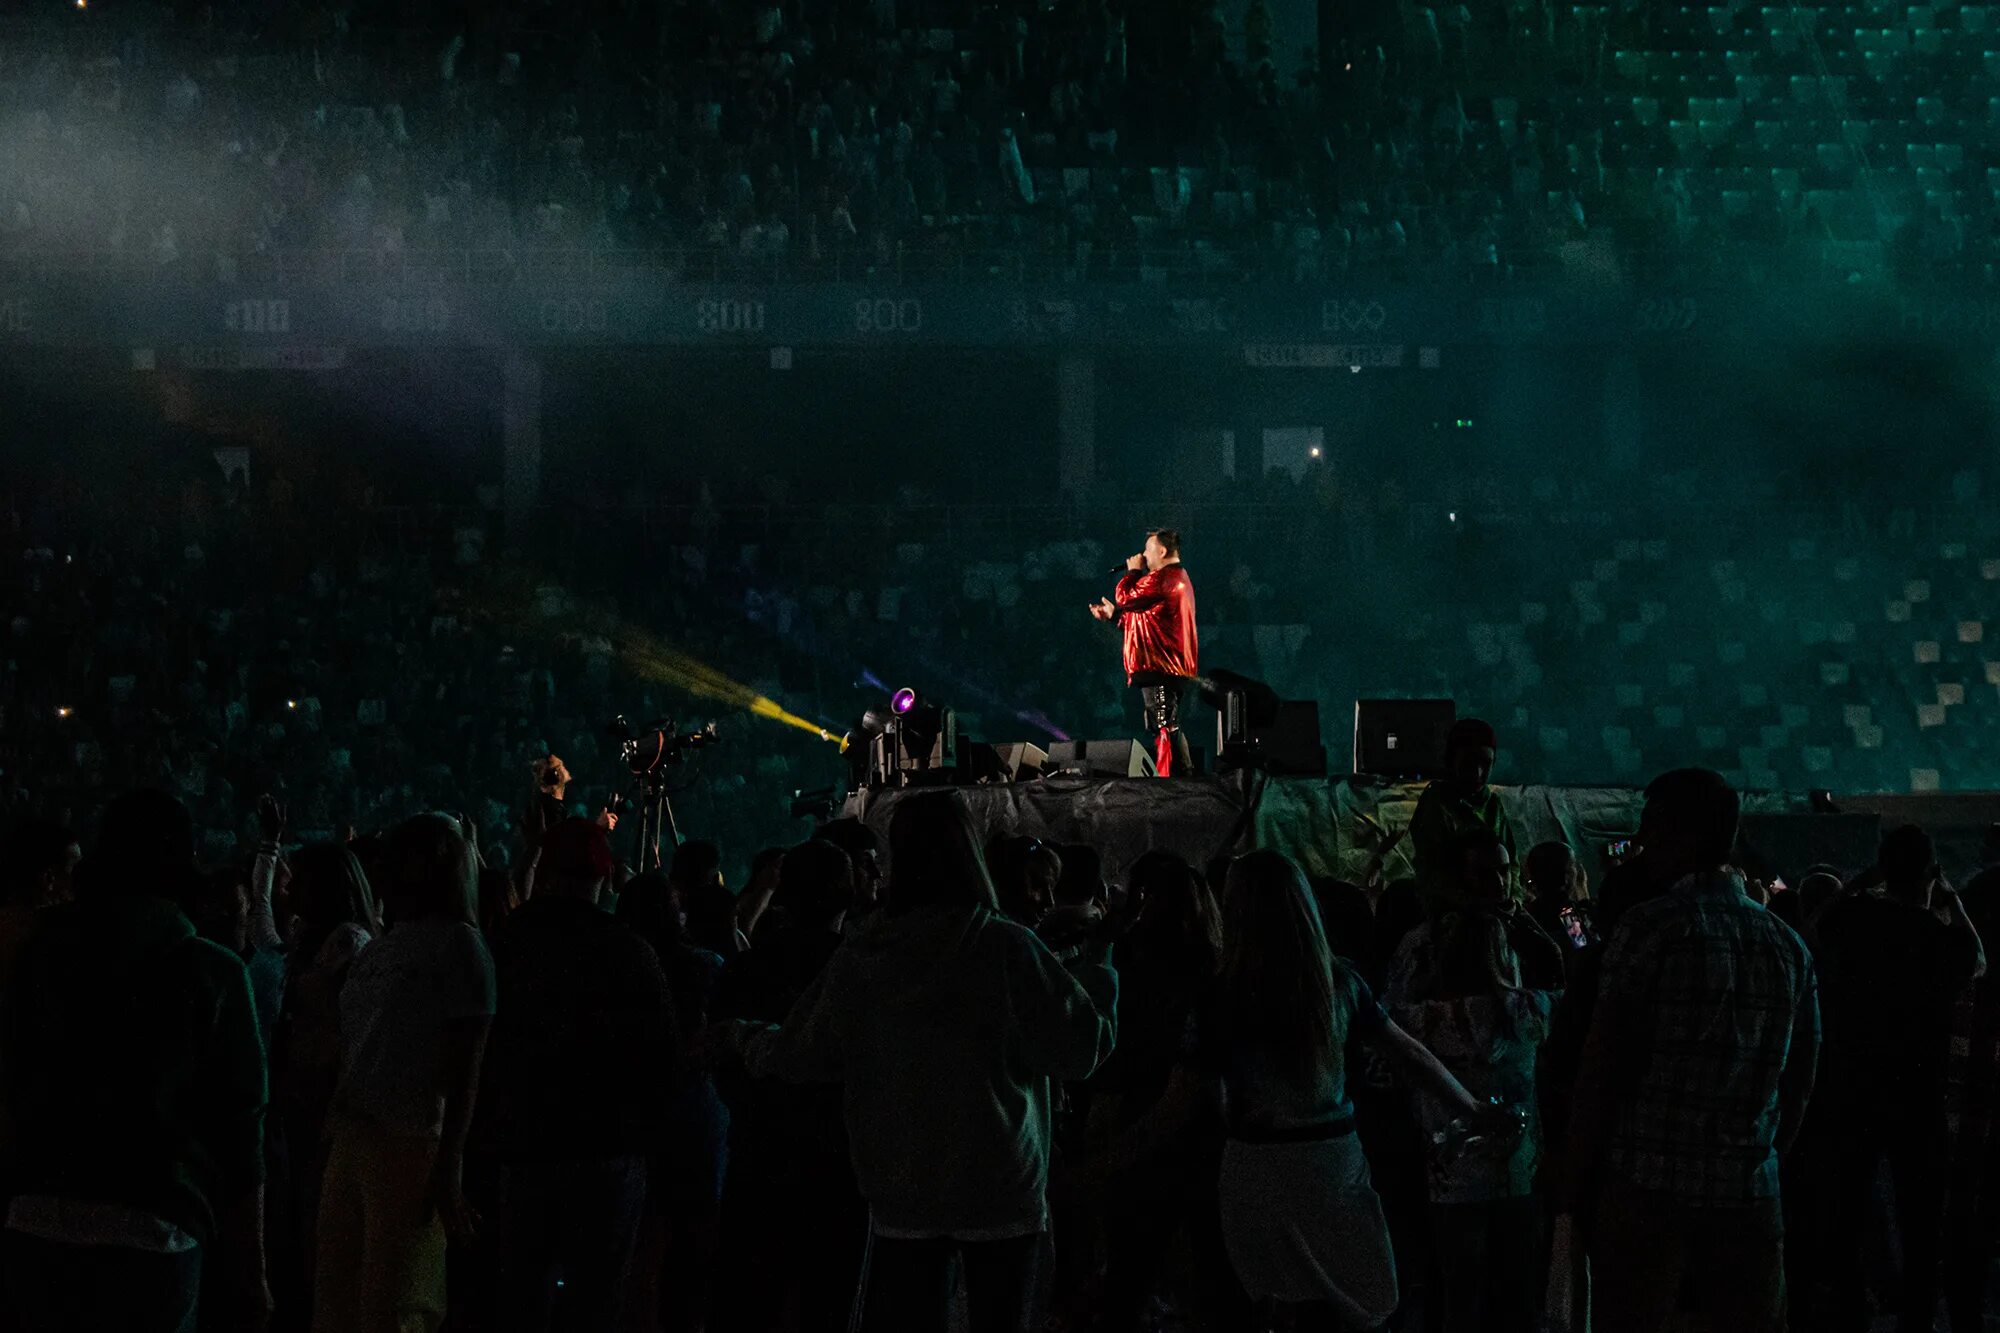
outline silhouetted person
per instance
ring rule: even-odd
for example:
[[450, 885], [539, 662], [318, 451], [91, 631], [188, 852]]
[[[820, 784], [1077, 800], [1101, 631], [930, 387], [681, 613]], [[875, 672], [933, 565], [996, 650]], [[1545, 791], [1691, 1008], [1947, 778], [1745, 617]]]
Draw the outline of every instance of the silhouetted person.
[[1799, 936], [1746, 895], [1741, 877], [1729, 867], [1738, 829], [1739, 799], [1718, 773], [1688, 768], [1660, 776], [1645, 791], [1645, 865], [1660, 895], [1627, 910], [1608, 946], [1578, 1085], [1563, 1184], [1563, 1204], [1587, 1229], [1593, 1269], [1593, 1316], [1604, 1329], [1658, 1330], [1678, 1307], [1684, 1281], [1691, 1284], [1700, 1310], [1722, 1329], [1774, 1332], [1786, 1321], [1779, 1159], [1791, 1147], [1811, 1091], [1819, 1044], [1819, 1007], [1813, 962]]
[[665, 973], [651, 946], [603, 908], [614, 863], [605, 831], [590, 821], [573, 817], [551, 827], [542, 844], [533, 898], [513, 914], [492, 942], [499, 996], [485, 1060], [478, 1137], [495, 1154], [503, 1170], [504, 1202], [499, 1238], [499, 1312], [502, 1328], [527, 1332], [608, 1333], [614, 1327], [646, 1197], [648, 1156], [654, 1151], [671, 1092], [686, 1062]]
[[[845, 1330], [866, 1238], [867, 1208], [853, 1179], [838, 1083], [798, 1086], [739, 1076], [724, 1084], [731, 1107], [729, 1172], [724, 1187], [721, 1222], [722, 1288], [732, 1294], [714, 1313], [711, 1328], [752, 1333], [788, 1325], [788, 1310], [806, 1330]], [[725, 966], [716, 998], [716, 1016], [781, 1024], [838, 951], [853, 889], [852, 863], [839, 847], [815, 839], [783, 853], [774, 900], [779, 924], [765, 926], [754, 947]]]
[[1881, 891], [1845, 897], [1828, 906], [1815, 924], [1824, 995], [1826, 1044], [1819, 1113], [1832, 1117], [1828, 1169], [1834, 1174], [1827, 1273], [1842, 1327], [1865, 1330], [1869, 1325], [1862, 1243], [1872, 1209], [1877, 1163], [1886, 1158], [1890, 1168], [1903, 1261], [1898, 1326], [1907, 1333], [1928, 1333], [1939, 1294], [1940, 1239], [1949, 1165], [1945, 1080], [1955, 1004], [1964, 988], [1986, 970], [1981, 940], [1957, 895], [1942, 884], [1930, 836], [1908, 824], [1885, 835], [1878, 857]]
[[1358, 971], [1331, 952], [1307, 883], [1295, 864], [1279, 853], [1259, 850], [1235, 861], [1223, 900], [1224, 948], [1215, 1004], [1201, 1023], [1198, 1057], [1209, 1091], [1198, 1103], [1227, 1105], [1227, 1134], [1218, 1189], [1223, 1236], [1233, 1267], [1252, 1300], [1321, 1308], [1341, 1327], [1374, 1328], [1395, 1309], [1399, 1297], [1388, 1230], [1355, 1129], [1354, 1108], [1347, 1089], [1351, 1044], [1359, 1038], [1380, 1052], [1403, 1077], [1469, 1121], [1492, 1130], [1495, 1118], [1424, 1048], [1390, 1019]]
[[1196, 1321], [1214, 1327], [1235, 1327], [1249, 1315], [1222, 1247], [1216, 1185], [1222, 1143], [1220, 1118], [1207, 1116], [1174, 1123], [1169, 1113], [1199, 1078], [1187, 1041], [1189, 1026], [1212, 1005], [1221, 947], [1220, 911], [1207, 888], [1186, 861], [1168, 852], [1152, 850], [1133, 863], [1127, 882], [1137, 919], [1115, 950], [1119, 979], [1119, 1038], [1111, 1057], [1092, 1079], [1092, 1141], [1105, 1152], [1091, 1179], [1101, 1185], [1106, 1255], [1104, 1286], [1109, 1326], [1116, 1331], [1144, 1328], [1148, 1303], [1166, 1274], [1176, 1237], [1185, 1234], [1193, 1264], [1186, 1287], [1195, 1302]]
[[403, 1333], [427, 1333], [442, 1324], [446, 1307], [446, 1240], [469, 1240], [479, 1220], [464, 1196], [465, 1153], [495, 996], [494, 966], [477, 922], [475, 857], [456, 820], [427, 813], [404, 821], [385, 838], [381, 888], [389, 928], [354, 960], [340, 993], [341, 1073], [329, 1119], [330, 1144], [317, 1225], [313, 1326], [320, 1333], [392, 1327]]
[[1056, 887], [1063, 875], [1064, 863], [1056, 848], [1038, 839], [1024, 836], [1007, 836], [993, 840], [988, 849], [988, 859], [1000, 905], [1009, 917], [1033, 930], [1055, 904]]
[[1101, 937], [1066, 968], [1025, 928], [999, 915], [993, 889], [964, 806], [955, 795], [916, 795], [897, 807], [891, 823], [891, 878], [883, 907], [859, 922], [781, 1028], [735, 1028], [751, 1074], [808, 1083], [841, 1082], [856, 1175], [873, 1217], [864, 1326], [871, 1330], [924, 1333], [947, 1328], [953, 1261], [962, 1264], [974, 1333], [1025, 1333], [1039, 1324], [1034, 1297], [1049, 1245], [1046, 1187], [1052, 1120], [1051, 1081], [1087, 1078], [1113, 1048], [1116, 985]]
[[[1417, 1099], [1421, 1126], [1432, 1145], [1427, 1179], [1442, 1319], [1433, 1324], [1447, 1333], [1524, 1333], [1533, 1328], [1546, 1268], [1537, 1177], [1543, 1141], [1537, 1108], [1537, 1056], [1548, 1035], [1556, 991], [1528, 987], [1503, 918], [1495, 911], [1472, 908], [1448, 915], [1433, 927], [1437, 941], [1424, 971], [1410, 978], [1406, 992], [1390, 999], [1391, 1014], [1475, 1095], [1522, 1108], [1524, 1122], [1519, 1139], [1461, 1153], [1449, 1144], [1453, 1109], [1426, 1095]], [[1497, 878], [1503, 873], [1497, 855], [1468, 849], [1468, 874]]]
[[1566, 950], [1585, 948], [1591, 941], [1591, 907], [1588, 881], [1582, 865], [1566, 842], [1552, 841], [1539, 844], [1528, 852], [1521, 867], [1527, 911], [1549, 936], [1565, 946]]
[[1493, 831], [1507, 848], [1511, 865], [1519, 858], [1512, 827], [1498, 793], [1488, 785], [1497, 752], [1497, 739], [1492, 726], [1480, 719], [1459, 719], [1447, 736], [1444, 773], [1427, 784], [1411, 817], [1408, 835], [1424, 911], [1433, 917], [1452, 907], [1459, 876], [1454, 839], [1474, 825]]
[[248, 1327], [260, 1327], [271, 1311], [262, 1241], [262, 1124], [266, 1107], [266, 1069], [248, 977], [242, 961], [226, 947], [201, 938], [175, 900], [197, 897], [192, 821], [178, 800], [143, 790], [120, 798], [105, 812], [98, 847], [78, 871], [76, 902], [48, 910], [19, 959], [0, 1037], [0, 1070], [14, 1122], [16, 1172], [5, 1240], [6, 1277], [18, 1326], [28, 1333], [56, 1330], [180, 1333], [194, 1329], [197, 1301]]

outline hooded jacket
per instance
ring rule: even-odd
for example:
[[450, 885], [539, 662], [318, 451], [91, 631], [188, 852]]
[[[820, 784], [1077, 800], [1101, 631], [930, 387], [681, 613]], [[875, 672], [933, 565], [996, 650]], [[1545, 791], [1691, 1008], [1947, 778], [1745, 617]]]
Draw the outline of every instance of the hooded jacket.
[[164, 1219], [206, 1244], [214, 1237], [217, 1206], [260, 1183], [267, 1069], [244, 963], [222, 946], [200, 938], [180, 908], [163, 898], [106, 894], [45, 912], [22, 956], [7, 1001], [0, 1067], [16, 1129], [14, 1193], [124, 1205]]
[[939, 905], [872, 913], [860, 920], [780, 1028], [755, 1029], [744, 1039], [745, 1062], [753, 1075], [799, 1082], [840, 1082], [855, 1174], [879, 1235], [993, 1239], [1036, 1233], [1048, 1224], [1045, 1196], [1052, 1126], [1051, 1083], [1086, 1079], [1111, 1052], [1115, 1037], [1116, 976], [1107, 964], [1062, 963], [1029, 931], [983, 906]]

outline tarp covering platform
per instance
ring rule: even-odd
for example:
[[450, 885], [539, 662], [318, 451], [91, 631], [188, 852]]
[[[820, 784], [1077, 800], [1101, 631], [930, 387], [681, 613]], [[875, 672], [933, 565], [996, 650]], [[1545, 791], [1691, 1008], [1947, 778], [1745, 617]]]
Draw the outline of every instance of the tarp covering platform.
[[[1091, 779], [1060, 777], [1020, 784], [960, 788], [983, 842], [1001, 834], [1025, 834], [1058, 844], [1090, 844], [1104, 856], [1106, 874], [1118, 880], [1140, 855], [1155, 848], [1173, 851], [1200, 868], [1217, 858], [1257, 848], [1275, 848], [1295, 858], [1310, 876], [1363, 882], [1384, 847], [1383, 874], [1389, 881], [1412, 873], [1404, 831], [1424, 784], [1385, 783], [1363, 778], [1277, 778], [1236, 771], [1217, 777], [1185, 779]], [[1848, 874], [1871, 863], [1882, 829], [1906, 822], [1922, 824], [1935, 835], [1947, 873], [1961, 880], [1980, 864], [1982, 836], [2000, 817], [2000, 793], [1832, 797], [1832, 812], [1815, 813], [1804, 794], [1746, 793], [1740, 859], [1752, 872], [1796, 876], [1812, 863], [1825, 862]], [[1498, 786], [1522, 852], [1542, 841], [1563, 840], [1579, 851], [1595, 876], [1601, 848], [1636, 832], [1643, 794], [1627, 787]], [[894, 808], [918, 789], [866, 792], [849, 808], [885, 836]]]

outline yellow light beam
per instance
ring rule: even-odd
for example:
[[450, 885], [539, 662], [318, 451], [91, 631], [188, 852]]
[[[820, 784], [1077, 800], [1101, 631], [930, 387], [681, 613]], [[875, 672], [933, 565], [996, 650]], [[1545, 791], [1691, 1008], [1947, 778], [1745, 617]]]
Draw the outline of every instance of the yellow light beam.
[[705, 663], [664, 646], [642, 642], [637, 634], [617, 644], [621, 662], [635, 675], [678, 687], [698, 697], [708, 698], [806, 732], [835, 744], [842, 740], [824, 726], [799, 715]]
[[[690, 694], [763, 717], [845, 747], [845, 738], [823, 725], [799, 715], [707, 663], [663, 643], [607, 611], [568, 618], [582, 620], [610, 639], [621, 665], [635, 676], [680, 688]], [[532, 634], [549, 630], [554, 626], [529, 615], [539, 581], [522, 569], [495, 576], [487, 596], [475, 602], [494, 624]]]

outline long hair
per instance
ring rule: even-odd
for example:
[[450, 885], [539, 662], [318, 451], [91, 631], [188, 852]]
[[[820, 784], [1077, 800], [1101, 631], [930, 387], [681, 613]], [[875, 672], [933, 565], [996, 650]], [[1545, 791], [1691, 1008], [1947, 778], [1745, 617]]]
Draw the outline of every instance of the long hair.
[[1436, 926], [1435, 985], [1437, 998], [1491, 997], [1519, 987], [1518, 960], [1506, 934], [1505, 926], [1497, 916], [1483, 912], [1448, 913]]
[[1224, 949], [1220, 985], [1221, 1005], [1232, 1039], [1266, 1046], [1276, 1057], [1281, 1067], [1302, 1080], [1314, 1080], [1329, 1067], [1336, 1033], [1333, 961], [1316, 905], [1303, 874], [1290, 859], [1275, 851], [1259, 850], [1238, 859], [1230, 866], [1223, 906]]
[[901, 912], [928, 905], [953, 904], [998, 910], [996, 893], [963, 799], [953, 792], [937, 792], [914, 795], [897, 806], [890, 821], [890, 869], [886, 900], [886, 910]]
[[1134, 862], [1128, 874], [1128, 891], [1143, 898], [1143, 909], [1121, 949], [1121, 966], [1124, 955], [1144, 961], [1144, 965], [1162, 966], [1191, 983], [1211, 980], [1220, 968], [1223, 937], [1220, 913], [1207, 887], [1187, 862], [1171, 852], [1156, 850], [1145, 853]]
[[304, 925], [297, 946], [298, 955], [309, 962], [329, 934], [341, 924], [355, 924], [374, 934], [381, 931], [381, 921], [372, 887], [358, 857], [346, 845], [324, 842], [306, 845], [286, 859], [291, 872], [288, 894], [291, 909]]
[[388, 873], [383, 894], [390, 924], [429, 917], [453, 920], [476, 928], [478, 924], [477, 868], [474, 854], [455, 820], [441, 813], [424, 813], [409, 818], [387, 833], [384, 850]]

